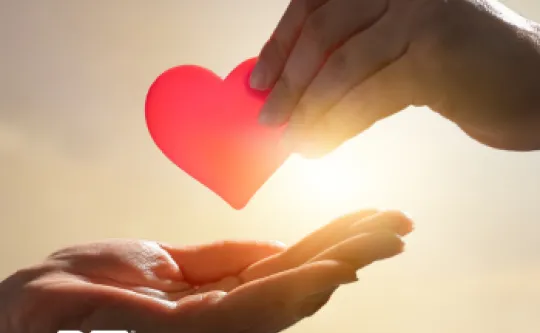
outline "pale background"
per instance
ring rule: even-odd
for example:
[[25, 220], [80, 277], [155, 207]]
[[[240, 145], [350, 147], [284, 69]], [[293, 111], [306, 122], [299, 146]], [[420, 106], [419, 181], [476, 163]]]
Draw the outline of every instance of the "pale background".
[[[507, 153], [486, 148], [465, 137], [456, 127], [425, 110], [411, 110], [384, 122], [322, 161], [309, 162], [294, 157], [275, 174], [243, 211], [236, 211], [170, 163], [156, 148], [146, 131], [143, 114], [145, 92], [155, 77], [169, 67], [186, 63], [202, 64], [223, 76], [245, 58], [255, 56], [287, 5], [287, 0], [166, 0], [158, 1], [96, 0], [0, 0], [0, 278], [19, 268], [40, 260], [50, 252], [68, 244], [112, 237], [133, 237], [189, 244], [228, 238], [277, 239], [290, 243], [336, 216], [358, 208], [374, 206], [403, 209], [416, 219], [418, 229], [408, 240], [408, 252], [398, 259], [375, 265], [360, 273], [361, 283], [343, 288], [323, 312], [293, 328], [289, 332], [409, 332], [422, 333], [443, 332], [539, 332], [540, 324], [540, 153]], [[506, 3], [530, 18], [540, 20], [540, 5], [532, 1], [514, 0]]]

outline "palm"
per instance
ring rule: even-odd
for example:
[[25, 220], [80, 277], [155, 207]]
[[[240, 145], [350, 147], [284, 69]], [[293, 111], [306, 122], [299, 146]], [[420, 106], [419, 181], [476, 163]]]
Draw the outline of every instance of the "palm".
[[[154, 242], [134, 241], [110, 241], [67, 248], [50, 256], [45, 264], [20, 272], [8, 279], [4, 289], [16, 291], [15, 285], [24, 286], [33, 296], [30, 302], [23, 301], [16, 310], [16, 318], [32, 318], [32, 321], [17, 325], [20, 333], [33, 332], [55, 332], [60, 329], [82, 329], [86, 326], [100, 326], [102, 312], [115, 317], [115, 321], [121, 320], [121, 314], [110, 310], [110, 304], [123, 303], [133, 309], [157, 309], [173, 302], [180, 304], [191, 296], [214, 290], [228, 291], [241, 285], [239, 275], [246, 266], [282, 250], [276, 245], [257, 243], [218, 243], [196, 249], [169, 249]], [[232, 257], [225, 265], [217, 265], [224, 248]], [[181, 260], [185, 266], [180, 268], [175, 260]], [[18, 297], [13, 292], [11, 297]]]
[[[16, 333], [38, 332], [55, 333], [60, 329], [69, 330], [115, 329], [157, 333], [182, 332], [278, 332], [315, 311], [324, 304], [337, 285], [352, 279], [355, 270], [374, 260], [396, 254], [396, 249], [371, 257], [357, 254], [358, 244], [367, 244], [365, 240], [357, 239], [358, 234], [384, 229], [403, 234], [408, 233], [407, 220], [398, 219], [398, 224], [391, 225], [363, 223], [351, 229], [361, 217], [357, 214], [336, 221], [286, 250], [275, 244], [255, 242], [224, 242], [195, 247], [172, 247], [144, 241], [111, 241], [72, 247], [53, 254], [41, 265], [17, 273], [0, 285], [0, 299], [5, 300], [0, 305], [4, 317], [0, 317], [0, 330]], [[304, 305], [314, 291], [318, 291], [307, 310]], [[223, 292], [227, 292], [226, 297], [218, 298]]]

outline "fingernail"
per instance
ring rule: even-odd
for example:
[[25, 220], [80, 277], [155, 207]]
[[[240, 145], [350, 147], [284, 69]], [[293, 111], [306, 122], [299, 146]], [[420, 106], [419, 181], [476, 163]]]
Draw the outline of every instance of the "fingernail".
[[410, 213], [405, 211], [402, 211], [403, 215], [411, 222], [411, 228], [414, 229], [414, 221]]
[[405, 244], [400, 237], [398, 237], [393, 240], [394, 241], [388, 240], [385, 245], [380, 246], [384, 249], [380, 252], [380, 258], [382, 259], [396, 255], [401, 254], [404, 250]]
[[392, 257], [401, 253], [404, 249], [404, 243], [401, 238], [394, 234], [382, 232], [371, 235], [369, 241], [372, 245], [366, 248], [372, 248], [374, 252], [374, 259], [379, 260], [387, 258]]
[[413, 231], [413, 222], [409, 217], [400, 211], [392, 210], [384, 210], [356, 223], [351, 226], [351, 230], [370, 232], [386, 230], [391, 232], [396, 233], [400, 236], [405, 236]]
[[396, 231], [400, 236], [404, 236], [412, 232], [414, 228], [414, 223], [410, 216], [406, 213], [402, 211], [392, 210], [388, 210], [380, 213], [384, 216], [394, 222], [397, 228]]
[[250, 86], [252, 89], [259, 90], [264, 90], [268, 89], [267, 84], [268, 86], [267, 79], [266, 68], [261, 60], [259, 60], [256, 64], [250, 76]]

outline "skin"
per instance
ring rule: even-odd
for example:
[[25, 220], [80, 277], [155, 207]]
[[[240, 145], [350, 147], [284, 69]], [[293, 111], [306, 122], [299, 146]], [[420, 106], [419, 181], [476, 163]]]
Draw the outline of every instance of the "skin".
[[177, 247], [150, 241], [126, 240], [114, 240], [73, 246], [52, 254], [43, 263], [18, 271], [0, 284], [0, 331], [14, 333], [55, 333], [59, 330], [80, 330], [86, 332], [95, 329], [108, 329], [133, 330], [139, 333], [176, 333], [180, 332], [203, 333], [265, 333], [278, 332], [317, 312], [339, 286], [356, 281], [356, 271], [372, 263], [401, 253], [403, 246], [401, 238], [412, 230], [412, 222], [401, 212], [366, 210], [339, 218], [289, 247], [275, 243], [230, 241], [190, 247]]
[[540, 29], [538, 24], [520, 16], [498, 2], [490, 0], [296, 0], [291, 2], [269, 41], [262, 50], [257, 64], [251, 76], [251, 86], [258, 90], [272, 89], [259, 117], [262, 123], [272, 125], [288, 123], [285, 141], [294, 150], [309, 156], [319, 156], [327, 153], [379, 121], [411, 106], [426, 106], [455, 123], [471, 137], [486, 145], [499, 149], [524, 151], [540, 149]]

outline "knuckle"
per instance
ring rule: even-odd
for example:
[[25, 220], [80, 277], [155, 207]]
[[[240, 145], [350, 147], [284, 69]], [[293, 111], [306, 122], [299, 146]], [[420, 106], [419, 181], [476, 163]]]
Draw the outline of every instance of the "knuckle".
[[296, 0], [299, 4], [305, 13], [308, 15], [328, 1], [326, 0]]
[[276, 86], [275, 90], [278, 91], [282, 98], [290, 99], [291, 98], [295, 95], [296, 87], [292, 78], [292, 77], [288, 71], [285, 71], [279, 78], [276, 84]]
[[328, 22], [328, 17], [324, 11], [318, 10], [308, 17], [304, 25], [302, 33], [305, 40], [315, 49], [312, 51], [322, 54], [326, 53], [328, 48], [330, 47], [329, 43], [326, 37], [327, 36]]
[[277, 256], [279, 264], [279, 270], [284, 271], [296, 267], [298, 263], [302, 262], [306, 260], [306, 254], [303, 248], [294, 246], [286, 251], [281, 253]]
[[271, 62], [281, 62], [285, 60], [288, 54], [288, 46], [278, 38], [274, 35], [268, 42], [260, 58], [265, 58], [266, 61]]
[[301, 304], [300, 308], [298, 312], [298, 318], [305, 318], [313, 316], [315, 314], [323, 307], [327, 304], [333, 291], [330, 292], [316, 295], [309, 297], [305, 300]]
[[308, 33], [313, 37], [319, 36], [324, 32], [327, 27], [327, 16], [323, 10], [318, 10], [309, 15], [304, 24], [304, 30]]
[[314, 0], [295, 0], [295, 1], [297, 5], [301, 10], [305, 14], [310, 12], [313, 5]]
[[298, 290], [302, 287], [298, 284], [302, 282], [300, 281], [297, 282], [294, 278], [286, 284], [282, 284], [274, 286], [271, 291], [268, 295], [268, 308], [271, 309], [276, 310], [281, 313], [285, 312], [289, 312], [298, 299]]
[[331, 54], [327, 62], [327, 68], [332, 71], [333, 75], [332, 76], [338, 81], [345, 78], [350, 68], [351, 64], [351, 58], [346, 49], [342, 47]]
[[48, 256], [47, 255], [46, 260], [57, 261], [63, 261], [67, 262], [70, 261], [79, 254], [80, 250], [80, 247], [76, 246], [70, 246], [58, 250], [52, 253]]
[[268, 311], [269, 311], [275, 314], [281, 315], [287, 314], [291, 312], [291, 307], [289, 303], [285, 297], [285, 295], [282, 296], [284, 297], [276, 297], [269, 302], [269, 304]]
[[296, 127], [297, 125], [298, 130], [307, 129], [306, 127], [312, 126], [317, 119], [321, 114], [314, 114], [312, 105], [310, 106], [309, 102], [304, 99], [300, 98], [300, 99], [295, 108], [295, 118], [290, 120], [292, 124], [293, 122]]

